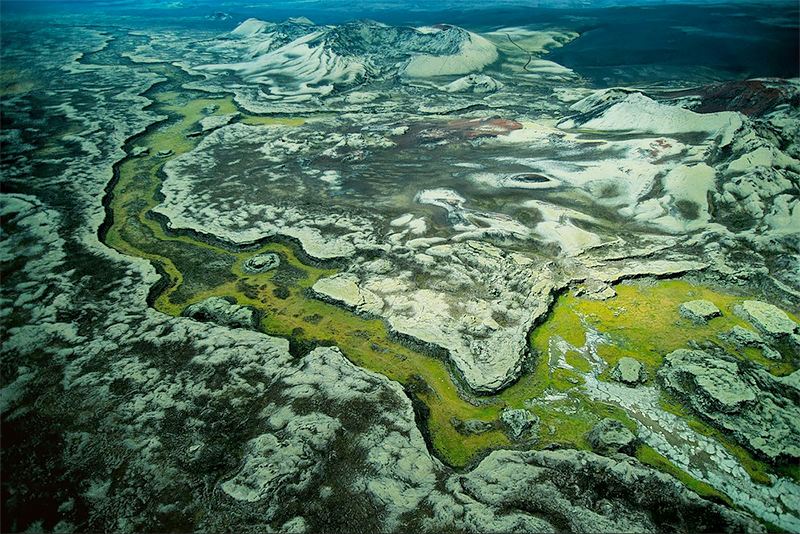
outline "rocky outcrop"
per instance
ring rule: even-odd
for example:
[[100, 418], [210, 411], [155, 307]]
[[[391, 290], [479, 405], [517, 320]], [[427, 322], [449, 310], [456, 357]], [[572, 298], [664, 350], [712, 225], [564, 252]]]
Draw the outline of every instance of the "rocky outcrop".
[[460, 78], [440, 88], [450, 93], [460, 92], [487, 93], [497, 91], [503, 88], [503, 84], [489, 76], [485, 75], [470, 74], [470, 75]]
[[[237, 472], [219, 485], [241, 507], [254, 511], [267, 520], [278, 523], [300, 517], [311, 531], [351, 531], [357, 524], [370, 525], [370, 529], [393, 531], [401, 528], [400, 515], [413, 515], [424, 498], [435, 491], [440, 464], [428, 454], [422, 435], [416, 425], [412, 406], [399, 384], [381, 375], [355, 367], [337, 348], [323, 347], [314, 350], [300, 360], [295, 368], [288, 366], [278, 372], [281, 402], [269, 404], [259, 415], [261, 433], [247, 442]], [[298, 507], [292, 512], [286, 509], [287, 503], [292, 508], [311, 496], [322, 501], [326, 506]], [[334, 506], [346, 514], [328, 514], [328, 506]]]
[[594, 279], [587, 279], [574, 291], [575, 297], [582, 297], [587, 299], [600, 301], [607, 300], [616, 296], [617, 295], [616, 291], [609, 283]]
[[636, 436], [618, 420], [607, 418], [601, 421], [597, 424], [587, 433], [586, 438], [592, 449], [600, 454], [611, 455], [620, 452], [631, 455], [635, 452], [637, 444]]
[[691, 321], [696, 324], [701, 325], [707, 324], [710, 319], [721, 316], [722, 313], [716, 305], [710, 301], [702, 299], [685, 302], [679, 305], [679, 314], [684, 318]]
[[339, 303], [358, 312], [370, 315], [377, 315], [383, 310], [384, 304], [383, 300], [370, 290], [360, 287], [358, 277], [348, 273], [341, 273], [328, 277], [319, 279], [311, 288], [318, 297]]
[[264, 253], [253, 256], [245, 260], [242, 265], [242, 270], [247, 273], [254, 274], [264, 273], [277, 268], [280, 264], [280, 257], [274, 253]]
[[[526, 255], [506, 252], [490, 243], [474, 241], [442, 243], [412, 239], [407, 244], [416, 247], [416, 252], [409, 252], [397, 259], [407, 266], [410, 260], [413, 266], [407, 270], [395, 267], [375, 276], [372, 262], [358, 269], [370, 271], [365, 288], [379, 296], [386, 304], [383, 314], [393, 332], [420, 342], [436, 355], [447, 355], [468, 388], [479, 394], [495, 394], [519, 378], [528, 350], [527, 335], [534, 324], [548, 309], [555, 283], [552, 264], [535, 260]], [[417, 280], [424, 280], [424, 289], [411, 282], [417, 272]]]
[[729, 434], [738, 442], [761, 457], [773, 460], [800, 458], [800, 389], [758, 368], [754, 368], [732, 357], [710, 354], [704, 351], [679, 349], [666, 356], [663, 365], [658, 374], [666, 390], [675, 396], [712, 424]]
[[226, 125], [233, 121], [235, 119], [240, 116], [240, 113], [236, 113], [221, 115], [213, 115], [201, 118], [199, 122], [202, 132], [202, 133], [206, 133]]
[[264, 500], [276, 493], [278, 486], [292, 480], [296, 489], [305, 489], [313, 478], [320, 475], [321, 461], [341, 427], [338, 420], [321, 413], [313, 413], [305, 416], [295, 415], [278, 427], [280, 433], [272, 432], [264, 433], [250, 440], [245, 447], [245, 455], [239, 471], [231, 478], [220, 484], [220, 488], [233, 499], [250, 503]]
[[617, 363], [609, 372], [609, 376], [614, 380], [632, 386], [645, 382], [647, 379], [647, 375], [646, 371], [640, 362], [634, 358], [626, 357], [622, 357]]
[[724, 335], [736, 344], [736, 345], [741, 347], [758, 346], [764, 344], [763, 338], [756, 332], [738, 325], [736, 325], [728, 332]]
[[795, 322], [784, 312], [772, 304], [754, 300], [746, 300], [735, 310], [757, 328], [762, 334], [775, 341], [790, 341], [799, 342], [800, 338], [796, 335], [800, 326]]
[[493, 427], [492, 423], [476, 419], [472, 419], [464, 421], [456, 417], [452, 417], [451, 423], [458, 432], [464, 435], [471, 435], [482, 434], [492, 429]]
[[499, 509], [514, 509], [547, 522], [528, 531], [549, 531], [548, 526], [559, 532], [724, 532], [729, 531], [764, 532], [764, 527], [743, 514], [704, 500], [673, 478], [642, 464], [634, 458], [612, 459], [590, 452], [570, 450], [552, 451], [495, 451], [470, 473], [455, 478], [460, 493]]
[[730, 331], [719, 333], [720, 339], [733, 343], [737, 347], [741, 349], [748, 347], [757, 348], [761, 350], [763, 355], [768, 359], [775, 361], [782, 361], [782, 354], [772, 347], [756, 332], [738, 325], [735, 325]]
[[797, 98], [797, 87], [780, 79], [749, 80], [730, 82], [677, 92], [672, 95], [676, 97], [699, 96], [699, 101], [695, 101], [692, 106], [693, 110], [700, 113], [712, 113], [722, 111], [737, 111], [749, 116], [758, 117], [764, 116], [783, 104], [789, 104]]
[[707, 413], [720, 412], [728, 414], [739, 412], [749, 404], [756, 404], [756, 389], [752, 383], [740, 377], [738, 365], [731, 359], [717, 359], [704, 352], [680, 349], [668, 355], [664, 361], [664, 366], [659, 373], [667, 388], [674, 391], [678, 389], [679, 376], [685, 381], [692, 380], [695, 386], [691, 392], [696, 395], [696, 400], [693, 404]]
[[509, 435], [513, 440], [518, 441], [537, 439], [540, 428], [540, 418], [525, 409], [506, 409], [501, 414], [500, 419], [509, 429]]
[[212, 322], [224, 326], [235, 328], [258, 329], [258, 314], [251, 308], [236, 304], [236, 299], [232, 297], [212, 297], [191, 305], [183, 309], [182, 315], [188, 317], [204, 322]]

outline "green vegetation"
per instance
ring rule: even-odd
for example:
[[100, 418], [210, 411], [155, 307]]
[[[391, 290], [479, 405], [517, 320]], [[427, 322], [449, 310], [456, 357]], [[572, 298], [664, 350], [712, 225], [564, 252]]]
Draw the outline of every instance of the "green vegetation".
[[582, 347], [585, 343], [585, 333], [586, 329], [577, 313], [571, 313], [569, 297], [562, 296], [555, 304], [547, 321], [534, 330], [530, 339], [531, 345], [543, 353], [547, 353], [549, 340], [552, 335], [559, 335], [564, 338], [567, 342], [576, 347]]
[[[476, 399], [459, 390], [446, 363], [393, 341], [383, 320], [364, 317], [309, 296], [309, 288], [322, 276], [330, 276], [335, 270], [306, 265], [299, 260], [294, 246], [273, 242], [248, 252], [232, 251], [184, 236], [169, 235], [146, 213], [158, 204], [159, 170], [166, 161], [195, 147], [198, 139], [185, 136], [207, 114], [230, 114], [238, 111], [230, 97], [189, 99], [185, 91], [171, 90], [168, 86], [152, 91], [155, 111], [169, 115], [169, 120], [135, 139], [134, 146], [150, 148], [149, 154], [127, 159], [118, 166], [118, 181], [109, 200], [114, 222], [105, 237], [106, 243], [125, 254], [146, 258], [161, 266], [169, 281], [155, 300], [156, 309], [178, 316], [186, 305], [214, 296], [230, 296], [263, 312], [262, 329], [269, 334], [288, 337], [307, 349], [319, 344], [336, 344], [352, 362], [402, 383], [429, 407], [428, 431], [437, 454], [444, 462], [457, 467], [468, 465], [486, 451], [513, 445], [499, 427], [479, 435], [461, 435], [452, 424], [453, 419], [496, 421], [504, 408], [526, 408], [541, 419], [540, 440], [527, 446], [543, 447], [553, 445], [586, 449], [585, 433], [606, 416], [618, 419], [633, 431], [637, 426], [621, 408], [590, 400], [582, 392], [583, 374], [592, 372], [592, 363], [578, 350], [567, 350], [564, 358], [573, 369], [550, 369], [548, 358], [550, 338], [556, 334], [578, 349], [584, 346], [588, 327], [603, 332], [611, 343], [598, 345], [598, 355], [611, 365], [624, 355], [639, 359], [653, 377], [664, 355], [692, 340], [719, 342], [716, 335], [736, 324], [748, 325], [733, 315], [732, 306], [743, 299], [675, 280], [650, 285], [618, 285], [618, 297], [602, 303], [562, 294], [547, 320], [530, 334], [533, 359], [528, 372], [515, 384], [495, 396]], [[691, 325], [678, 316], [678, 303], [694, 298], [705, 298], [715, 303], [725, 315], [704, 326]], [[647, 463], [677, 476], [702, 494], [725, 500], [724, 496], [688, 476], [651, 449], [642, 448], [638, 456]], [[269, 251], [282, 257], [279, 268], [259, 275], [242, 272], [241, 265], [248, 257]], [[300, 126], [305, 119], [244, 116], [237, 119], [246, 124], [268, 127], [274, 124]], [[763, 482], [766, 475], [761, 464], [716, 434], [738, 456], [756, 481]], [[790, 362], [768, 362], [759, 351], [746, 350], [740, 356], [769, 366], [774, 373], [786, 374]], [[153, 66], [168, 75], [169, 66]], [[169, 156], [159, 157], [160, 150], [172, 151]], [[682, 417], [693, 418], [677, 405]], [[715, 432], [702, 425], [701, 431]]]
[[729, 497], [718, 491], [708, 484], [698, 480], [683, 471], [650, 447], [646, 445], [639, 445], [636, 456], [640, 461], [673, 476], [680, 481], [688, 488], [701, 496], [727, 505], [733, 508], [733, 504]]
[[578, 352], [573, 350], [568, 350], [565, 356], [566, 362], [571, 366], [579, 371], [586, 373], [591, 372], [591, 366], [589, 362]]
[[[693, 285], [683, 280], [668, 280], [656, 282], [628, 283], [616, 286], [617, 296], [606, 301], [598, 301], [580, 298], [567, 294], [562, 295], [554, 306], [550, 319], [533, 333], [532, 345], [541, 351], [546, 351], [549, 337], [557, 333], [578, 348], [584, 344], [586, 327], [590, 327], [604, 334], [611, 343], [598, 345], [598, 353], [611, 367], [624, 356], [636, 358], [644, 365], [651, 377], [660, 366], [664, 356], [675, 349], [686, 348], [689, 341], [708, 342], [724, 347], [728, 352], [740, 358], [754, 361], [768, 368], [771, 373], [780, 376], [791, 373], [796, 369], [787, 358], [780, 362], [769, 360], [757, 349], [746, 348], [741, 350], [720, 340], [719, 335], [737, 325], [752, 329], [752, 325], [735, 315], [734, 306], [753, 296], [739, 296], [723, 293], [708, 287]], [[712, 319], [705, 325], [697, 325], [679, 316], [679, 305], [684, 302], [704, 298], [714, 303], [722, 311], [723, 316]]]
[[[430, 408], [429, 433], [437, 452], [444, 461], [455, 466], [465, 466], [485, 450], [512, 445], [499, 429], [478, 435], [462, 436], [451, 424], [452, 418], [494, 421], [505, 407], [522, 408], [526, 400], [542, 395], [545, 391], [573, 389], [581, 379], [577, 374], [561, 369], [550, 378], [544, 358], [538, 362], [536, 372], [496, 397], [479, 401], [461, 396], [445, 362], [419, 353], [391, 340], [386, 325], [379, 319], [366, 319], [333, 305], [308, 297], [308, 290], [320, 277], [332, 275], [335, 270], [318, 268], [302, 264], [290, 246], [273, 242], [256, 251], [234, 252], [183, 236], [167, 235], [159, 223], [146, 215], [156, 205], [160, 179], [158, 172], [164, 163], [196, 146], [197, 138], [185, 137], [201, 117], [210, 114], [226, 114], [238, 111], [230, 98], [210, 98], [186, 99], [185, 92], [166, 90], [153, 90], [154, 110], [170, 116], [170, 120], [135, 139], [134, 146], [150, 148], [148, 154], [125, 160], [118, 168], [118, 180], [109, 204], [114, 222], [105, 237], [106, 243], [126, 254], [146, 258], [161, 266], [169, 281], [154, 303], [156, 309], [178, 316], [186, 305], [214, 296], [234, 296], [239, 304], [252, 306], [263, 311], [262, 329], [270, 334], [289, 337], [309, 348], [317, 344], [335, 344], [356, 364], [381, 373], [404, 384], [417, 384], [414, 393]], [[598, 420], [589, 403], [578, 396], [569, 406], [569, 412], [578, 410], [578, 417], [561, 413], [564, 407], [535, 408], [546, 426], [554, 428], [547, 441], [583, 447], [583, 434]], [[278, 253], [282, 260], [278, 269], [262, 274], [245, 274], [240, 268], [245, 258], [267, 251]], [[301, 125], [304, 119], [280, 119], [244, 116], [241, 122], [268, 127], [272, 124]], [[172, 151], [169, 156], [160, 157], [158, 151]]]
[[[119, 180], [113, 192], [110, 205], [114, 223], [105, 237], [105, 242], [125, 254], [147, 258], [163, 268], [171, 282], [168, 289], [158, 297], [156, 308], [175, 315], [180, 309], [169, 300], [170, 294], [183, 283], [183, 273], [189, 269], [202, 251], [218, 260], [229, 258], [229, 253], [223, 249], [182, 237], [167, 236], [158, 222], [147, 217], [147, 212], [157, 205], [156, 194], [161, 182], [157, 174], [166, 159], [158, 156], [160, 150], [172, 150], [172, 158], [192, 149], [196, 141], [185, 136], [189, 128], [203, 116], [202, 110], [209, 106], [219, 106], [219, 112], [230, 112], [232, 103], [223, 99], [198, 99], [183, 103], [180, 98], [181, 93], [167, 91], [152, 94], [157, 110], [178, 118], [150, 131], [137, 139], [136, 146], [149, 147], [149, 153], [140, 157], [127, 159], [118, 167]], [[165, 240], [170, 242], [169, 257], [162, 255]], [[229, 277], [229, 273], [209, 273]]]
[[[621, 284], [615, 288], [618, 296], [607, 301], [594, 301], [563, 294], [554, 307], [553, 314], [540, 330], [545, 330], [546, 334], [535, 332], [531, 339], [536, 348], [546, 351], [546, 343], [550, 335], [563, 329], [575, 339], [581, 338], [581, 332], [575, 332], [576, 324], [585, 324], [604, 334], [610, 343], [597, 346], [597, 354], [610, 365], [598, 378], [608, 380], [607, 371], [623, 357], [631, 357], [640, 361], [646, 368], [650, 377], [654, 377], [665, 355], [674, 350], [686, 347], [690, 341], [714, 343], [740, 359], [748, 359], [766, 367], [772, 373], [781, 377], [797, 369], [787, 357], [780, 363], [766, 359], [760, 350], [748, 348], [741, 350], [720, 340], [719, 335], [737, 325], [752, 329], [751, 325], [734, 314], [734, 306], [751, 297], [730, 295], [680, 280], [669, 280], [656, 283]], [[661, 408], [687, 420], [691, 428], [701, 434], [713, 437], [737, 459], [756, 484], [771, 484], [768, 474], [772, 466], [754, 458], [750, 452], [735, 443], [724, 433], [700, 421], [684, 406], [662, 396]], [[714, 303], [723, 313], [722, 317], [714, 318], [706, 325], [696, 325], [680, 317], [678, 310], [681, 302], [703, 298]], [[567, 351], [567, 362], [577, 368], [576, 359], [572, 351]]]
[[764, 485], [771, 485], [772, 481], [768, 475], [766, 469], [766, 464], [755, 459], [750, 452], [735, 443], [723, 432], [696, 420], [689, 419], [687, 424], [696, 432], [700, 434], [713, 437], [729, 451], [735, 456], [737, 460], [747, 472], [753, 482]]
[[800, 464], [795, 463], [793, 464], [788, 464], [780, 466], [775, 469], [777, 475], [786, 477], [796, 482], [800, 482]]
[[[259, 126], [278, 125], [295, 126], [299, 126], [305, 123], [305, 119], [300, 117], [280, 118], [265, 116], [246, 116], [240, 120], [243, 124]], [[221, 111], [221, 113], [231, 113], [232, 112]], [[234, 107], [234, 111], [237, 111]]]
[[725, 433], [695, 418], [689, 409], [662, 393], [661, 402], [661, 408], [686, 420], [689, 427], [698, 434], [714, 438], [734, 456], [740, 464], [748, 473], [753, 482], [771, 486], [772, 482], [767, 473], [767, 464], [754, 458], [751, 453], [731, 440]]

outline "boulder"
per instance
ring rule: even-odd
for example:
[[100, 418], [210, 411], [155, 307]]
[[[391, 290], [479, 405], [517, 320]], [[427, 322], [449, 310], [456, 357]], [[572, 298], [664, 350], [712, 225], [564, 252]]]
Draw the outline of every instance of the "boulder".
[[240, 115], [238, 112], [236, 113], [221, 115], [214, 115], [202, 118], [199, 122], [203, 133], [219, 128], [228, 124]]
[[724, 332], [718, 335], [722, 340], [730, 342], [740, 348], [750, 347], [760, 349], [765, 358], [775, 361], [781, 361], [782, 359], [780, 352], [771, 347], [757, 332], [737, 325], [735, 325], [730, 331]]
[[274, 253], [263, 253], [251, 257], [245, 260], [242, 265], [242, 270], [247, 273], [254, 274], [264, 273], [277, 268], [280, 264], [280, 257]]
[[705, 325], [711, 318], [723, 316], [721, 312], [715, 304], [708, 300], [700, 299], [681, 303], [679, 306], [679, 312], [680, 316], [691, 321], [696, 324], [701, 325]]
[[486, 432], [492, 429], [492, 424], [488, 422], [476, 419], [472, 419], [464, 422], [464, 430], [470, 434], [481, 434]]
[[609, 286], [597, 292], [589, 294], [585, 297], [591, 300], [607, 300], [615, 297], [617, 294], [615, 290]]
[[506, 409], [501, 413], [500, 420], [508, 426], [510, 436], [513, 440], [520, 441], [537, 438], [540, 430], [540, 421], [539, 417], [523, 409]]
[[787, 314], [774, 305], [754, 300], [746, 300], [737, 309], [741, 316], [747, 320], [763, 334], [772, 339], [779, 339], [791, 336], [798, 331], [798, 324], [791, 319]]
[[484, 433], [492, 429], [493, 427], [492, 423], [476, 419], [472, 419], [465, 421], [453, 416], [451, 423], [458, 432], [464, 435], [475, 435]]
[[796, 390], [800, 393], [800, 370], [797, 370], [792, 373], [786, 376], [782, 377], [776, 377], [776, 380]]
[[760, 347], [764, 342], [763, 338], [755, 331], [736, 325], [726, 334], [726, 337], [739, 347]]
[[647, 372], [639, 361], [633, 358], [627, 357], [622, 357], [614, 367], [609, 372], [609, 376], [614, 380], [632, 386], [645, 382], [647, 378]]
[[[717, 411], [730, 414], [740, 412], [746, 403], [753, 403], [756, 399], [756, 391], [751, 382], [740, 376], [736, 362], [731, 360], [715, 358], [702, 351], [679, 349], [669, 354], [665, 359], [659, 374], [667, 388], [675, 390], [682, 389], [691, 390], [696, 399], [693, 404], [703, 407], [704, 411]], [[689, 389], [688, 384], [694, 386]]]
[[599, 453], [608, 455], [620, 452], [631, 455], [635, 452], [637, 441], [636, 436], [618, 420], [607, 418], [601, 421], [597, 424], [586, 434], [586, 438], [592, 449]]
[[800, 458], [800, 392], [786, 381], [748, 363], [727, 355], [713, 355], [701, 350], [679, 349], [667, 355], [658, 374], [666, 391], [691, 408], [710, 423], [729, 435], [744, 447], [769, 460]]
[[189, 317], [202, 322], [212, 322], [224, 326], [235, 328], [257, 329], [258, 325], [258, 314], [251, 308], [244, 306], [236, 305], [236, 299], [232, 297], [211, 297], [204, 300], [185, 307], [182, 313], [183, 316]]
[[617, 294], [615, 289], [607, 282], [591, 278], [589, 278], [580, 286], [575, 290], [575, 296], [582, 297], [587, 299], [600, 301], [607, 300], [616, 296]]
[[538, 451], [494, 451], [469, 473], [453, 475], [458, 493], [490, 505], [496, 509], [518, 511], [546, 521], [547, 525], [502, 530], [508, 532], [554, 531], [559, 532], [707, 532], [765, 532], [764, 526], [748, 515], [702, 498], [673, 477], [629, 457], [605, 457], [589, 451], [566, 450]]

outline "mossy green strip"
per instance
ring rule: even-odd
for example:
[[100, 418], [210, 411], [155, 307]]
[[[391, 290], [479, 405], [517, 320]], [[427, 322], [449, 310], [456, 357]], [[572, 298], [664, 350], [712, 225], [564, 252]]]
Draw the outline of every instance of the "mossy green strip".
[[[416, 384], [415, 394], [430, 407], [429, 433], [440, 459], [454, 466], [466, 466], [485, 450], [512, 445], [500, 429], [469, 436], [460, 435], [451, 423], [451, 419], [495, 421], [504, 408], [527, 408], [542, 419], [542, 433], [535, 446], [556, 445], [586, 449], [585, 433], [603, 417], [617, 418], [633, 430], [636, 426], [619, 408], [588, 400], [579, 387], [584, 382], [579, 372], [589, 372], [590, 364], [579, 353], [569, 351], [566, 360], [578, 373], [563, 368], [550, 372], [546, 356], [550, 336], [558, 335], [577, 348], [585, 344], [586, 324], [605, 332], [614, 344], [600, 347], [602, 357], [612, 364], [625, 354], [637, 358], [654, 372], [667, 352], [683, 346], [690, 339], [711, 339], [724, 329], [744, 322], [732, 315], [732, 306], [742, 298], [725, 295], [677, 281], [663, 282], [653, 286], [618, 286], [618, 297], [606, 302], [595, 302], [564, 295], [557, 302], [547, 321], [532, 333], [530, 341], [536, 354], [531, 370], [515, 384], [493, 397], [474, 399], [461, 395], [443, 362], [414, 351], [391, 340], [384, 321], [365, 318], [308, 296], [308, 290], [315, 281], [336, 271], [304, 265], [289, 246], [273, 242], [256, 251], [234, 252], [186, 237], [166, 235], [159, 224], [145, 215], [157, 204], [155, 198], [160, 182], [158, 172], [164, 162], [193, 148], [198, 140], [185, 137], [210, 106], [215, 106], [217, 115], [238, 112], [231, 98], [188, 98], [188, 91], [154, 91], [155, 111], [170, 114], [171, 120], [135, 140], [135, 146], [151, 147], [149, 155], [124, 161], [119, 168], [119, 180], [111, 201], [114, 222], [105, 241], [125, 254], [146, 258], [161, 265], [171, 282], [156, 300], [156, 309], [178, 316], [186, 305], [213, 296], [234, 296], [239, 303], [264, 311], [262, 327], [266, 333], [290, 337], [304, 343], [335, 343], [353, 362], [407, 385]], [[677, 314], [677, 304], [692, 297], [713, 300], [726, 315], [704, 327], [688, 326]], [[263, 274], [245, 274], [240, 267], [247, 257], [269, 251], [280, 254], [283, 266]], [[302, 125], [305, 119], [242, 116], [238, 120], [249, 125]], [[645, 453], [659, 468], [671, 472], [678, 469]], [[546, 395], [561, 395], [561, 400], [535, 402]], [[160, 149], [173, 151], [166, 159], [155, 156]], [[168, 67], [156, 66], [168, 76], [172, 74]], [[748, 354], [741, 356], [756, 359], [758, 355]]]
[[726, 504], [731, 507], [734, 506], [729, 497], [715, 489], [707, 483], [698, 480], [688, 474], [676, 466], [649, 446], [641, 444], [637, 451], [636, 456], [640, 461], [668, 474], [672, 475], [688, 488], [702, 497]]

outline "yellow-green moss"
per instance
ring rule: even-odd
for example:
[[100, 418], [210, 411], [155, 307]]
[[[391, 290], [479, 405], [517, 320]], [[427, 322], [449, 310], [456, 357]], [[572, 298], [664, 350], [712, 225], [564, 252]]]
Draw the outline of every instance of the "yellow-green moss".
[[591, 366], [589, 362], [578, 352], [573, 350], [568, 350], [565, 356], [566, 360], [569, 365], [582, 372], [591, 372]]
[[304, 118], [296, 117], [286, 117], [286, 118], [266, 116], [247, 116], [242, 119], [241, 122], [248, 125], [265, 126], [274, 125], [297, 126], [303, 125], [306, 122]]
[[[335, 343], [352, 362], [408, 385], [419, 376], [429, 387], [415, 394], [430, 408], [428, 429], [437, 454], [450, 465], [465, 466], [486, 450], [512, 445], [499, 429], [467, 437], [456, 432], [451, 419], [495, 421], [503, 408], [528, 408], [542, 420], [540, 445], [553, 444], [586, 449], [585, 433], [603, 417], [614, 417], [633, 430], [636, 426], [621, 409], [588, 400], [579, 390], [584, 379], [577, 373], [562, 368], [550, 373], [547, 360], [549, 338], [557, 334], [576, 347], [584, 345], [586, 324], [605, 332], [614, 345], [601, 345], [598, 353], [612, 365], [623, 355], [635, 357], [653, 371], [667, 352], [683, 346], [690, 339], [710, 339], [723, 329], [743, 322], [732, 315], [732, 307], [739, 299], [680, 282], [663, 282], [651, 288], [619, 285], [617, 298], [604, 302], [589, 301], [565, 295], [558, 299], [549, 318], [531, 334], [530, 343], [539, 353], [532, 370], [505, 391], [477, 402], [460, 394], [444, 362], [416, 352], [392, 340], [384, 321], [361, 317], [339, 307], [307, 297], [307, 290], [315, 281], [336, 271], [304, 265], [290, 247], [273, 242], [255, 251], [236, 253], [186, 237], [166, 235], [159, 224], [145, 215], [157, 204], [155, 198], [160, 182], [157, 171], [169, 159], [193, 149], [198, 139], [186, 137], [211, 106], [217, 106], [215, 114], [228, 114], [238, 111], [231, 97], [187, 99], [187, 92], [154, 92], [155, 111], [169, 114], [172, 120], [137, 138], [134, 146], [150, 147], [150, 154], [125, 160], [119, 167], [119, 178], [111, 204], [114, 221], [105, 241], [122, 253], [145, 258], [161, 265], [169, 278], [169, 285], [157, 298], [155, 307], [175, 316], [188, 304], [213, 296], [233, 296], [239, 304], [251, 306], [264, 311], [262, 329], [269, 334], [291, 337], [299, 341]], [[688, 298], [709, 298], [726, 314], [703, 328], [686, 324], [677, 314], [677, 305]], [[276, 253], [301, 276], [276, 284], [277, 270], [259, 274], [244, 273], [240, 266], [247, 257], [269, 251]], [[230, 268], [219, 281], [208, 280], [200, 258], [211, 253], [229, 262]], [[306, 119], [251, 116], [244, 115], [237, 119], [246, 124], [268, 127], [274, 124], [300, 126]], [[567, 362], [583, 374], [591, 370], [591, 364], [576, 351], [567, 352]], [[535, 399], [554, 392], [569, 392], [564, 399], [537, 405]], [[672, 472], [678, 469], [646, 452], [642, 454], [661, 469]], [[173, 150], [167, 158], [156, 157], [158, 150]], [[168, 74], [169, 67], [154, 66]], [[756, 360], [759, 356], [748, 353], [744, 355]]]
[[585, 328], [581, 322], [579, 316], [574, 313], [570, 313], [569, 305], [571, 304], [570, 297], [562, 296], [555, 304], [547, 320], [533, 331], [530, 340], [532, 346], [543, 353], [547, 353], [548, 345], [550, 336], [558, 334], [575, 347], [579, 347], [585, 345]]
[[[617, 296], [607, 301], [571, 298], [567, 305], [576, 313], [586, 318], [587, 323], [608, 335], [617, 347], [631, 353], [626, 355], [636, 358], [651, 367], [660, 365], [662, 356], [676, 349], [685, 347], [690, 340], [716, 339], [717, 334], [741, 322], [732, 312], [733, 305], [743, 299], [715, 292], [710, 289], [677, 280], [660, 281], [652, 286], [637, 284], [616, 286]], [[722, 318], [712, 319], [707, 326], [698, 326], [681, 318], [678, 312], [680, 303], [701, 298], [714, 302], [726, 315]]]

